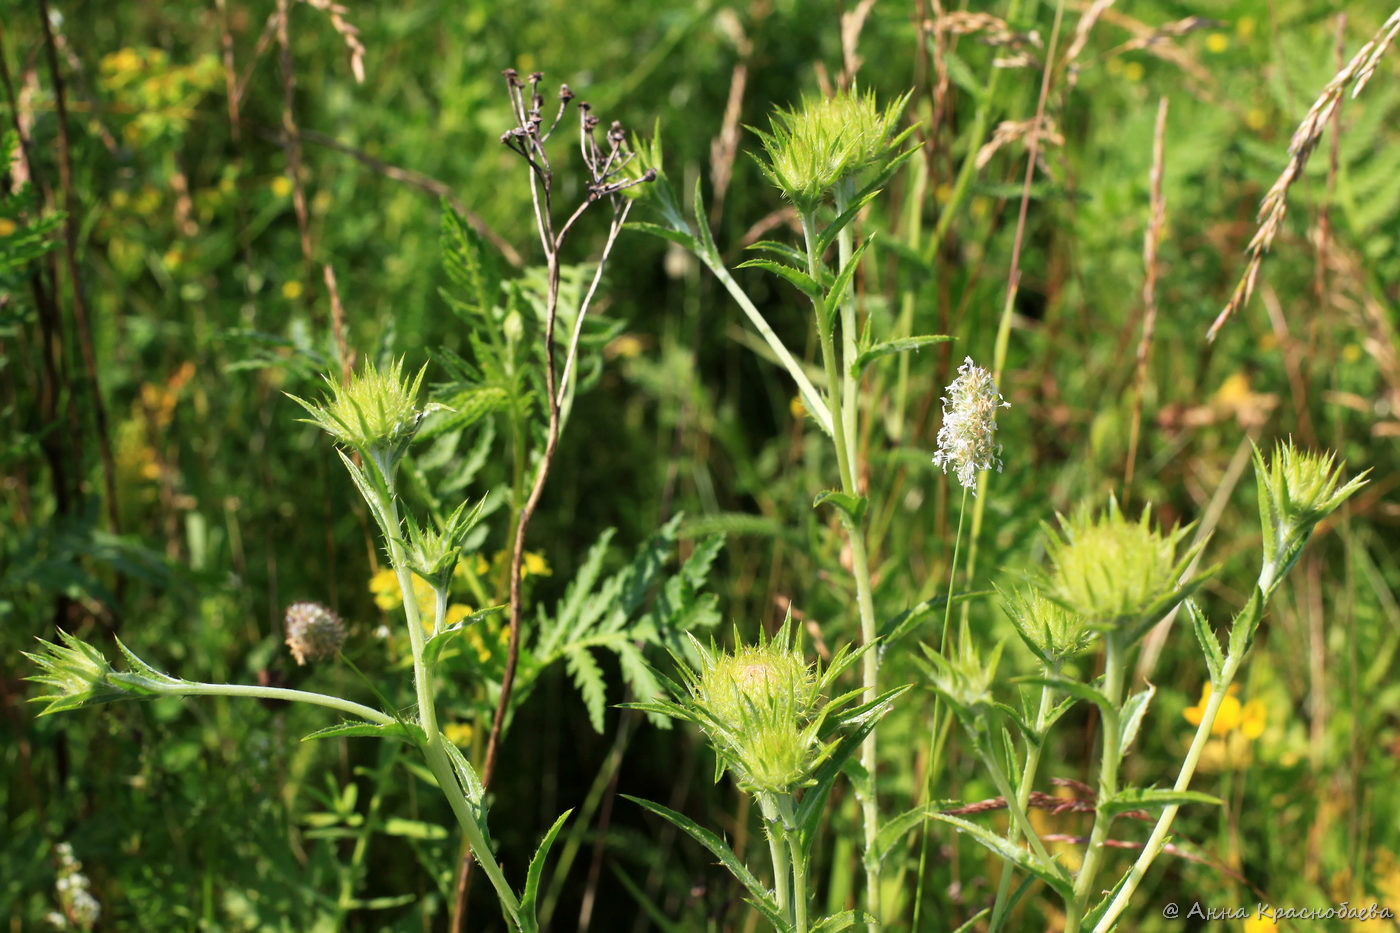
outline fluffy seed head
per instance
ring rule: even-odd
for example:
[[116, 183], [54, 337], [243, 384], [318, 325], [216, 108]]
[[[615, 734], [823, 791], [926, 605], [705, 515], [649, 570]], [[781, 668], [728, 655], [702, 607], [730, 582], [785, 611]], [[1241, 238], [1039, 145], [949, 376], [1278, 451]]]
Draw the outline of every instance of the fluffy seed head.
[[298, 665], [304, 665], [306, 661], [335, 656], [344, 642], [346, 634], [344, 625], [338, 616], [328, 608], [318, 603], [310, 602], [299, 602], [288, 606], [285, 617], [286, 643]]
[[941, 467], [946, 474], [950, 466], [954, 469], [961, 485], [976, 494], [977, 476], [980, 471], [993, 468], [1001, 471], [1000, 448], [995, 442], [997, 409], [1010, 406], [999, 393], [990, 372], [976, 365], [968, 356], [959, 368], [957, 378], [948, 386], [944, 401], [944, 421], [938, 435], [938, 450], [933, 458], [934, 464]]

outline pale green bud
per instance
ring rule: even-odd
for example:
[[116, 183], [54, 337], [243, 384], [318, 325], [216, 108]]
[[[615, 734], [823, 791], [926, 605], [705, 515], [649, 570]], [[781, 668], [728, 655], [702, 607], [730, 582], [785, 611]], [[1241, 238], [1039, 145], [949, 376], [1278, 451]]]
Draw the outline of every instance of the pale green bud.
[[798, 108], [774, 113], [770, 132], [757, 131], [765, 148], [766, 160], [760, 160], [760, 167], [791, 201], [804, 211], [814, 210], [841, 182], [884, 167], [895, 157], [902, 138], [892, 135], [908, 95], [881, 111], [872, 95], [851, 90], [838, 92], [834, 97], [814, 100], [804, 99]]
[[1259, 586], [1267, 597], [1297, 559], [1315, 526], [1364, 485], [1369, 471], [1341, 486], [1342, 469], [1336, 465], [1334, 453], [1320, 454], [1297, 450], [1291, 441], [1277, 444], [1271, 463], [1266, 466], [1258, 450], [1253, 451], [1263, 534], [1264, 561]]
[[1051, 568], [1045, 594], [1082, 618], [1088, 626], [1101, 631], [1118, 633], [1130, 645], [1203, 581], [1204, 574], [1184, 582], [1187, 567], [1205, 542], [1177, 553], [1189, 529], [1176, 529], [1164, 535], [1152, 526], [1148, 507], [1136, 522], [1124, 518], [1115, 499], [1111, 497], [1107, 509], [1096, 516], [1084, 509], [1071, 519], [1061, 518], [1061, 532], [1051, 532], [1047, 547]]
[[417, 399], [426, 366], [411, 379], [404, 377], [401, 358], [381, 370], [370, 361], [344, 385], [329, 377], [324, 378], [330, 393], [323, 403], [313, 404], [291, 395], [311, 416], [307, 421], [320, 427], [341, 443], [371, 458], [383, 469], [387, 478], [406, 449], [427, 413], [443, 406], [431, 405], [421, 411], [417, 406]]
[[1048, 598], [1039, 589], [1028, 589], [1011, 594], [1002, 594], [1003, 605], [1022, 640], [1033, 653], [1049, 667], [1056, 668], [1065, 660], [1086, 650], [1094, 637], [1094, 632], [1086, 626], [1083, 617]]

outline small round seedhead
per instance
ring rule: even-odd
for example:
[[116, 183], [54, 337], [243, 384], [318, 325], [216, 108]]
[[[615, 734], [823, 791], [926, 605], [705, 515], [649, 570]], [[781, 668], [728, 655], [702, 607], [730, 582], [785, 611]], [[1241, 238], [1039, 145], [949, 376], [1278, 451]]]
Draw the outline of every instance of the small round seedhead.
[[339, 617], [327, 607], [315, 602], [297, 602], [287, 608], [285, 619], [286, 643], [298, 665], [304, 665], [306, 661], [332, 657], [338, 653], [344, 642], [346, 635], [345, 626]]
[[1136, 522], [1124, 518], [1114, 497], [1110, 497], [1108, 508], [1097, 516], [1084, 509], [1071, 519], [1061, 518], [1061, 531], [1050, 533], [1047, 547], [1051, 568], [1045, 595], [1082, 617], [1087, 626], [1108, 633], [1119, 633], [1129, 645], [1145, 634], [1148, 628], [1204, 581], [1205, 573], [1184, 581], [1185, 571], [1205, 541], [1178, 554], [1178, 548], [1189, 529], [1180, 528], [1164, 534], [1152, 527], [1149, 506]]
[[990, 372], [978, 366], [968, 356], [944, 397], [944, 419], [938, 435], [938, 449], [932, 461], [946, 473], [950, 467], [954, 469], [961, 485], [976, 494], [977, 478], [981, 471], [991, 469], [1001, 470], [1000, 448], [995, 441], [997, 427], [996, 414], [998, 409], [1011, 407], [1000, 395]]
[[850, 89], [828, 98], [804, 99], [799, 107], [789, 111], [778, 110], [773, 116], [770, 132], [756, 131], [763, 142], [766, 158], [758, 160], [761, 168], [788, 199], [804, 211], [814, 210], [842, 181], [885, 168], [897, 155], [903, 136], [892, 135], [908, 95], [881, 111], [872, 93], [862, 94]]

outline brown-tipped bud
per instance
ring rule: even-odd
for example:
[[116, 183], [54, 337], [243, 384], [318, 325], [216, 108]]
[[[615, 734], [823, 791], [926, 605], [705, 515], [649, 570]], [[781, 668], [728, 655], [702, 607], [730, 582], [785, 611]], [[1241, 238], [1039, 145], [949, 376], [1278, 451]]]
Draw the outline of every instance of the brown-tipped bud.
[[589, 114], [584, 121], [584, 125], [585, 129], [590, 131], [597, 127], [601, 121], [599, 118], [591, 114]]
[[608, 138], [615, 142], [622, 142], [625, 138], [625, 134], [622, 125], [619, 121], [613, 121], [608, 132]]
[[520, 83], [518, 79], [518, 72], [513, 68], [508, 68], [502, 71], [502, 75], [507, 79], [508, 83], [512, 86], [518, 86]]
[[578, 106], [580, 110], [586, 112], [591, 110], [591, 104], [586, 101], [581, 101]]
[[286, 643], [298, 665], [304, 665], [308, 659], [312, 660], [334, 656], [344, 643], [346, 633], [344, 625], [337, 615], [325, 606], [312, 602], [297, 602], [288, 607], [285, 618]]
[[544, 76], [543, 72], [535, 71], [530, 74], [529, 79], [532, 84], [537, 84], [542, 80]]
[[642, 180], [645, 182], [654, 182], [658, 176], [657, 170], [654, 168], [649, 168], [643, 173]]
[[574, 94], [567, 84], [564, 84], [560, 87], [558, 96], [560, 101], [566, 103], [570, 101], [574, 98]]

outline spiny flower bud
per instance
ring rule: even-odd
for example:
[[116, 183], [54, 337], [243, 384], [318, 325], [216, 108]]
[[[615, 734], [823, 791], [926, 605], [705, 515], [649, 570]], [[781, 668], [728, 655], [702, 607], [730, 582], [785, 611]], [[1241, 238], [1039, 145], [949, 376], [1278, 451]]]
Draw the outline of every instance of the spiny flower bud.
[[312, 660], [334, 656], [344, 643], [346, 633], [344, 625], [340, 618], [328, 608], [318, 603], [310, 602], [297, 602], [287, 608], [285, 619], [286, 643], [298, 665], [304, 665], [308, 659]]
[[950, 466], [954, 468], [961, 485], [976, 494], [977, 476], [980, 471], [993, 468], [1001, 470], [1002, 464], [998, 456], [1000, 449], [993, 439], [997, 428], [996, 413], [998, 408], [1010, 407], [999, 393], [990, 372], [974, 364], [968, 356], [958, 371], [958, 376], [948, 387], [944, 402], [944, 421], [938, 435], [938, 450], [933, 459], [934, 464], [941, 467], [946, 475]]

